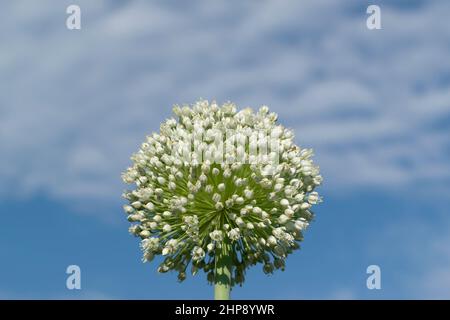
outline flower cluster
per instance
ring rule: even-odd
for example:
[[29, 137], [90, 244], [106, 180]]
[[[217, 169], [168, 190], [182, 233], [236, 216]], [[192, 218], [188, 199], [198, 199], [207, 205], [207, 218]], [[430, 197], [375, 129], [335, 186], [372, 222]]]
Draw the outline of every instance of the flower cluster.
[[[134, 190], [128, 190], [123, 194], [130, 204], [123, 206], [132, 225], [129, 232], [141, 238], [144, 261], [151, 261], [155, 255], [165, 256], [157, 271], [177, 270], [179, 281], [185, 280], [188, 266], [194, 274], [201, 270], [206, 271], [209, 282], [214, 282], [214, 268], [217, 256], [224, 245], [230, 248], [233, 273], [232, 285], [243, 283], [246, 269], [261, 262], [264, 273], [271, 273], [276, 269], [284, 269], [286, 256], [299, 248], [299, 243], [303, 238], [302, 233], [313, 218], [311, 207], [322, 200], [314, 190], [322, 181], [318, 167], [311, 161], [312, 151], [295, 145], [293, 132], [277, 123], [277, 115], [264, 106], [257, 112], [247, 109], [237, 112], [235, 105], [228, 103], [221, 106], [202, 100], [192, 106], [174, 107], [175, 118], [168, 119], [161, 125], [160, 132], [148, 136], [138, 152], [132, 156], [133, 165], [123, 174], [123, 181], [134, 186]], [[277, 146], [268, 151], [269, 140], [277, 140]], [[254, 150], [267, 150], [259, 153]]]

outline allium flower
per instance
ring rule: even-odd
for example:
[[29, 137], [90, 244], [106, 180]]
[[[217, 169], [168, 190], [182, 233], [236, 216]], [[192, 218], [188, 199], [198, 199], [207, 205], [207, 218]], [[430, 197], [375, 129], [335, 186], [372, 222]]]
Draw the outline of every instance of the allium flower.
[[322, 181], [318, 167], [312, 163], [312, 149], [303, 149], [293, 143], [294, 136], [293, 132], [277, 123], [277, 115], [264, 106], [255, 113], [250, 108], [237, 112], [235, 105], [228, 103], [221, 106], [202, 100], [192, 106], [174, 107], [175, 116], [161, 124], [160, 132], [148, 136], [138, 152], [132, 156], [133, 165], [123, 174], [123, 180], [135, 188], [125, 192], [124, 196], [130, 203], [123, 207], [131, 223], [130, 232], [142, 239], [143, 261], [150, 261], [157, 255], [163, 255], [164, 259], [158, 268], [158, 272], [177, 271], [179, 280], [185, 280], [188, 267], [193, 275], [200, 270], [206, 271], [208, 281], [215, 284], [216, 299], [228, 299], [230, 287], [244, 282], [246, 269], [261, 262], [264, 273], [271, 273], [276, 269], [284, 270], [286, 257], [296, 249], [303, 238], [302, 234], [313, 217], [311, 206], [321, 201], [320, 196], [314, 190]]

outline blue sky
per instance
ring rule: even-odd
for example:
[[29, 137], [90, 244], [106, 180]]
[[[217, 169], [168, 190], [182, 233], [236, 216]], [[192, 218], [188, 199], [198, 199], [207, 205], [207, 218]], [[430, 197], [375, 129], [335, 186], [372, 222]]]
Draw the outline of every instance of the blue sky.
[[[267, 105], [280, 115], [280, 121], [295, 131], [298, 145], [314, 148], [325, 181], [320, 190], [325, 200], [316, 210], [316, 221], [310, 226], [301, 250], [288, 259], [286, 272], [266, 277], [258, 266], [250, 271], [245, 285], [232, 291], [233, 298], [315, 299], [450, 298], [450, 54], [450, 3], [443, 1], [192, 1], [189, 5], [174, 1], [42, 1], [9, 1], [2, 5], [0, 22], [0, 298], [113, 299], [211, 299], [212, 289], [201, 274], [178, 285], [175, 275], [157, 275], [155, 264], [141, 264], [138, 241], [127, 233], [128, 225], [122, 210], [120, 173], [129, 165], [129, 157], [148, 133], [158, 130], [160, 122], [169, 117], [174, 103], [191, 103], [200, 98], [232, 101], [241, 107]], [[74, 2], [82, 8], [82, 30], [70, 31], [65, 28], [66, 7]], [[82, 291], [67, 291], [65, 268], [72, 263], [82, 267]], [[366, 289], [366, 268], [373, 263], [382, 267], [382, 290]], [[380, 5], [382, 30], [366, 29], [367, 5]]]

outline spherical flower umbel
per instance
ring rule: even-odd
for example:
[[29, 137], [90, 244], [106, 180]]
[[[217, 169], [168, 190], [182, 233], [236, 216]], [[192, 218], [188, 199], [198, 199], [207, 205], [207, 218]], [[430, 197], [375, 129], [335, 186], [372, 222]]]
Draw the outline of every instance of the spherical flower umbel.
[[[318, 167], [311, 161], [312, 149], [304, 149], [294, 144], [294, 135], [292, 131], [277, 123], [277, 115], [264, 106], [256, 112], [248, 108], [238, 112], [234, 104], [226, 103], [222, 106], [202, 100], [192, 106], [174, 107], [175, 117], [167, 120], [160, 126], [160, 132], [149, 135], [137, 153], [132, 156], [133, 165], [123, 174], [123, 181], [133, 185], [133, 190], [127, 190], [123, 195], [130, 203], [123, 207], [131, 223], [130, 232], [140, 238], [144, 261], [150, 261], [157, 255], [162, 255], [164, 259], [158, 268], [158, 272], [177, 271], [179, 280], [185, 280], [188, 267], [193, 275], [200, 270], [206, 271], [208, 281], [227, 288], [244, 282], [246, 268], [260, 263], [265, 274], [278, 269], [284, 270], [286, 257], [299, 247], [299, 242], [303, 240], [303, 232], [308, 226], [313, 217], [311, 207], [322, 200], [314, 189], [323, 182]], [[227, 294], [219, 295], [215, 296], [228, 298]]]

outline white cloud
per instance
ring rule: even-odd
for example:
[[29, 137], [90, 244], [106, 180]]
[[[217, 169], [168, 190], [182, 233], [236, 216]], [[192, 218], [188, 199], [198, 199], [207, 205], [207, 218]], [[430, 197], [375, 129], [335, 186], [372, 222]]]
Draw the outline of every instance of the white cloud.
[[450, 32], [445, 23], [450, 7], [446, 2], [429, 1], [418, 9], [403, 10], [392, 6], [382, 6], [383, 31], [368, 31], [365, 26], [366, 13], [357, 0], [343, 3], [339, 1], [269, 1], [231, 6], [219, 1], [213, 4], [200, 1], [183, 7], [139, 1], [113, 6], [105, 1], [80, 1], [83, 19], [81, 32], [65, 29], [65, 2], [57, 5], [50, 1], [42, 1], [38, 5], [23, 1], [16, 1], [7, 5], [0, 15], [4, 27], [0, 31], [3, 47], [0, 51], [0, 82], [3, 88], [0, 100], [0, 195], [45, 193], [55, 197], [115, 199], [122, 187], [118, 177], [128, 162], [128, 157], [137, 147], [147, 133], [158, 129], [158, 123], [169, 116], [172, 103], [192, 102], [200, 97], [234, 101], [243, 106], [267, 104], [280, 113], [280, 119], [295, 129], [301, 145], [315, 148], [328, 185], [353, 190], [361, 186], [408, 187], [425, 180], [428, 189], [442, 185], [450, 175], [448, 148], [450, 141], [447, 129], [434, 128], [432, 124], [449, 115], [449, 46]]

